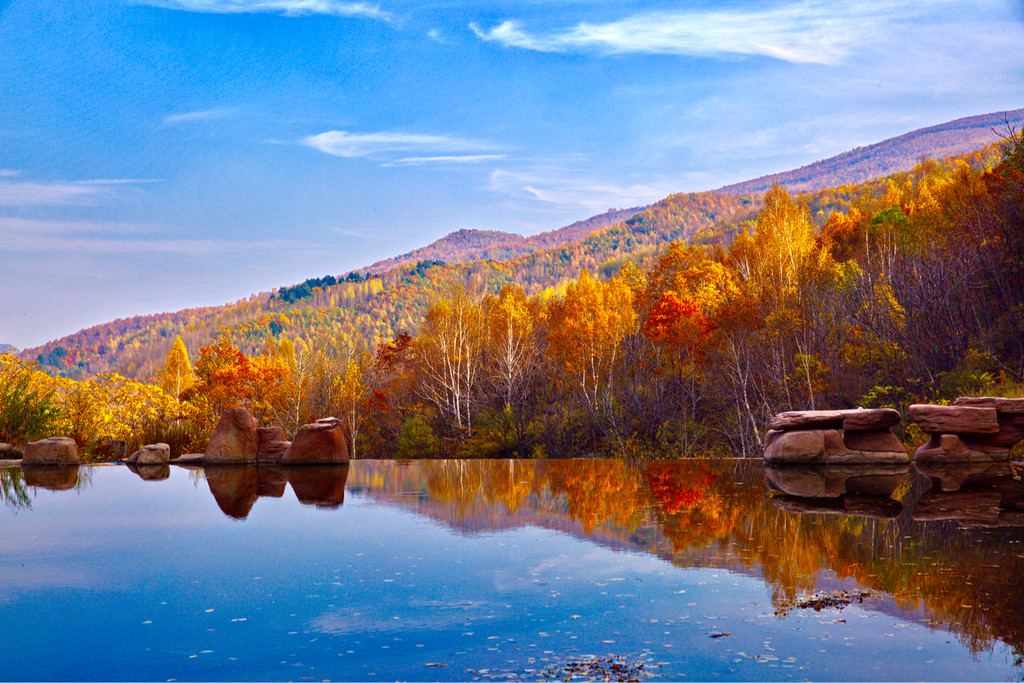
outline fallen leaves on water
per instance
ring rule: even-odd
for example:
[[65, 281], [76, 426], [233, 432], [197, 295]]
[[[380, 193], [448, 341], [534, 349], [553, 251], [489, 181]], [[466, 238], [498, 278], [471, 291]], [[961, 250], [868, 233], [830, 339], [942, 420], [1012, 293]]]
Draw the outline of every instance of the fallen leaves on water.
[[794, 609], [811, 609], [818, 611], [825, 609], [832, 609], [841, 610], [854, 602], [861, 603], [866, 599], [878, 597], [880, 593], [870, 590], [837, 590], [824, 593], [817, 593], [807, 596], [803, 596], [784, 601], [775, 611], [775, 615], [784, 616]]

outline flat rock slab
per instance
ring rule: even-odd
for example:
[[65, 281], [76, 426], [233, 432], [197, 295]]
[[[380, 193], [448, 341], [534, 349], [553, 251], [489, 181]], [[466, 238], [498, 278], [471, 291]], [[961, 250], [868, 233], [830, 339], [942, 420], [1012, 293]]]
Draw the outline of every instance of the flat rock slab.
[[170, 461], [172, 464], [181, 465], [200, 465], [204, 463], [205, 459], [205, 454], [201, 453], [191, 453], [189, 454], [182, 454], [177, 458]]
[[900, 412], [890, 408], [880, 408], [878, 409], [850, 409], [840, 410], [794, 411], [777, 414], [769, 423], [770, 429], [783, 431], [817, 429], [843, 429], [849, 431], [874, 431], [887, 430], [901, 422]]
[[959, 397], [954, 402], [954, 406], [983, 407], [991, 407], [996, 409], [997, 413], [1009, 415], [1020, 415], [1024, 416], [1024, 398], [986, 397]]
[[999, 433], [999, 426], [996, 409], [992, 407], [948, 406], [921, 404], [913, 404], [908, 410], [910, 416], [927, 434], [992, 435]]

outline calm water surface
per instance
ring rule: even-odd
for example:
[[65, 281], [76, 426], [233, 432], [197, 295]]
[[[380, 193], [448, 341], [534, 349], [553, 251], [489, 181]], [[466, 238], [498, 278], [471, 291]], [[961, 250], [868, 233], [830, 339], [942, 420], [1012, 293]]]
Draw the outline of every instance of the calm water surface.
[[[877, 679], [1002, 680], [1020, 679], [1024, 621], [1024, 487], [1009, 468], [938, 470], [764, 470], [753, 461], [677, 461], [634, 464], [609, 460], [358, 462], [339, 468], [234, 468], [135, 472], [121, 465], [52, 471], [0, 470], [0, 680], [437, 680], [597, 677], [681, 680]], [[850, 605], [806, 600], [823, 594], [854, 600]]]

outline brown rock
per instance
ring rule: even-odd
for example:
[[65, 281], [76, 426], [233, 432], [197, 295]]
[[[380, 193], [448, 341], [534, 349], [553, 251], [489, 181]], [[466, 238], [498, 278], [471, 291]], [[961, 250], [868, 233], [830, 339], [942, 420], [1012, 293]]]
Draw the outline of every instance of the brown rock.
[[56, 491], [72, 489], [78, 484], [79, 465], [65, 466], [42, 465], [24, 468], [24, 480], [27, 485]]
[[287, 473], [289, 482], [298, 499], [301, 503], [323, 508], [332, 508], [341, 506], [344, 501], [345, 487], [349, 470], [348, 465], [334, 465], [294, 468], [289, 468]]
[[300, 427], [294, 439], [282, 457], [282, 464], [321, 464], [346, 463], [349, 459], [347, 444], [340, 420], [332, 416]]
[[5, 443], [0, 443], [0, 460], [20, 460], [23, 458], [24, 454], [23, 450], [11, 444]]
[[68, 437], [51, 437], [43, 440], [28, 443], [25, 448], [23, 462], [24, 466], [43, 465], [76, 465], [80, 463], [77, 446], [74, 440]]
[[897, 410], [889, 408], [882, 408], [878, 409], [859, 409], [842, 411], [844, 415], [842, 427], [845, 432], [867, 432], [888, 430], [900, 423], [902, 418]]
[[830, 464], [899, 464], [908, 463], [910, 459], [901, 443], [897, 450], [887, 451], [868, 451], [849, 448], [845, 443], [843, 433], [838, 430], [823, 430], [825, 455], [825, 463]]
[[915, 461], [928, 462], [982, 462], [1005, 461], [1009, 459], [1009, 449], [981, 444], [959, 436], [955, 434], [931, 434], [928, 441], [915, 451]]
[[258, 455], [258, 461], [261, 463], [270, 463], [277, 464], [282, 462], [284, 455], [292, 442], [281, 440], [279, 441], [272, 441], [261, 444], [261, 449]]
[[843, 441], [849, 450], [894, 452], [906, 450], [903, 444], [890, 429], [886, 429], [882, 431], [845, 431]]
[[983, 407], [991, 407], [996, 409], [998, 413], [1009, 415], [1020, 415], [1024, 416], [1024, 398], [984, 397], [959, 397], [954, 402], [954, 406]]
[[126, 463], [141, 466], [158, 466], [168, 464], [170, 457], [170, 448], [168, 444], [164, 443], [145, 445], [135, 452], [127, 459]]
[[205, 452], [205, 463], [235, 463], [256, 462], [258, 452], [258, 436], [256, 424], [249, 412], [243, 408], [235, 408], [224, 413], [215, 428]]
[[922, 430], [930, 434], [985, 435], [997, 434], [999, 430], [996, 409], [991, 407], [948, 406], [917, 404], [910, 406], [908, 411], [911, 419], [918, 423]]
[[266, 446], [271, 443], [285, 441], [285, 435], [283, 427], [279, 426], [272, 426], [268, 427], [257, 427], [258, 443], [258, 459], [262, 460], [262, 455]]
[[767, 450], [772, 443], [784, 432], [780, 430], [767, 430], [763, 444], [763, 449]]
[[201, 465], [205, 460], [205, 454], [193, 453], [188, 454], [183, 454], [169, 462], [178, 465]]
[[764, 459], [765, 463], [782, 464], [796, 464], [822, 463], [825, 459], [825, 447], [824, 434], [822, 430], [782, 431], [770, 441], [764, 451]]

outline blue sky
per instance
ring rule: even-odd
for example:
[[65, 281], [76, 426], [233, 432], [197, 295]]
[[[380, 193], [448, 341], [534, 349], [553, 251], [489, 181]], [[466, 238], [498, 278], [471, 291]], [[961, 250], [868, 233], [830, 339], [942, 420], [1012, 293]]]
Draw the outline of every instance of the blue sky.
[[673, 192], [708, 189], [805, 164], [862, 145], [957, 117], [1024, 107], [1024, 9], [1019, 1], [846, 2], [411, 1], [273, 0], [0, 0], [0, 341], [26, 347], [114, 318], [225, 302], [323, 274], [340, 274], [427, 243], [460, 228], [499, 229], [527, 234], [553, 229], [607, 209], [651, 203]]

